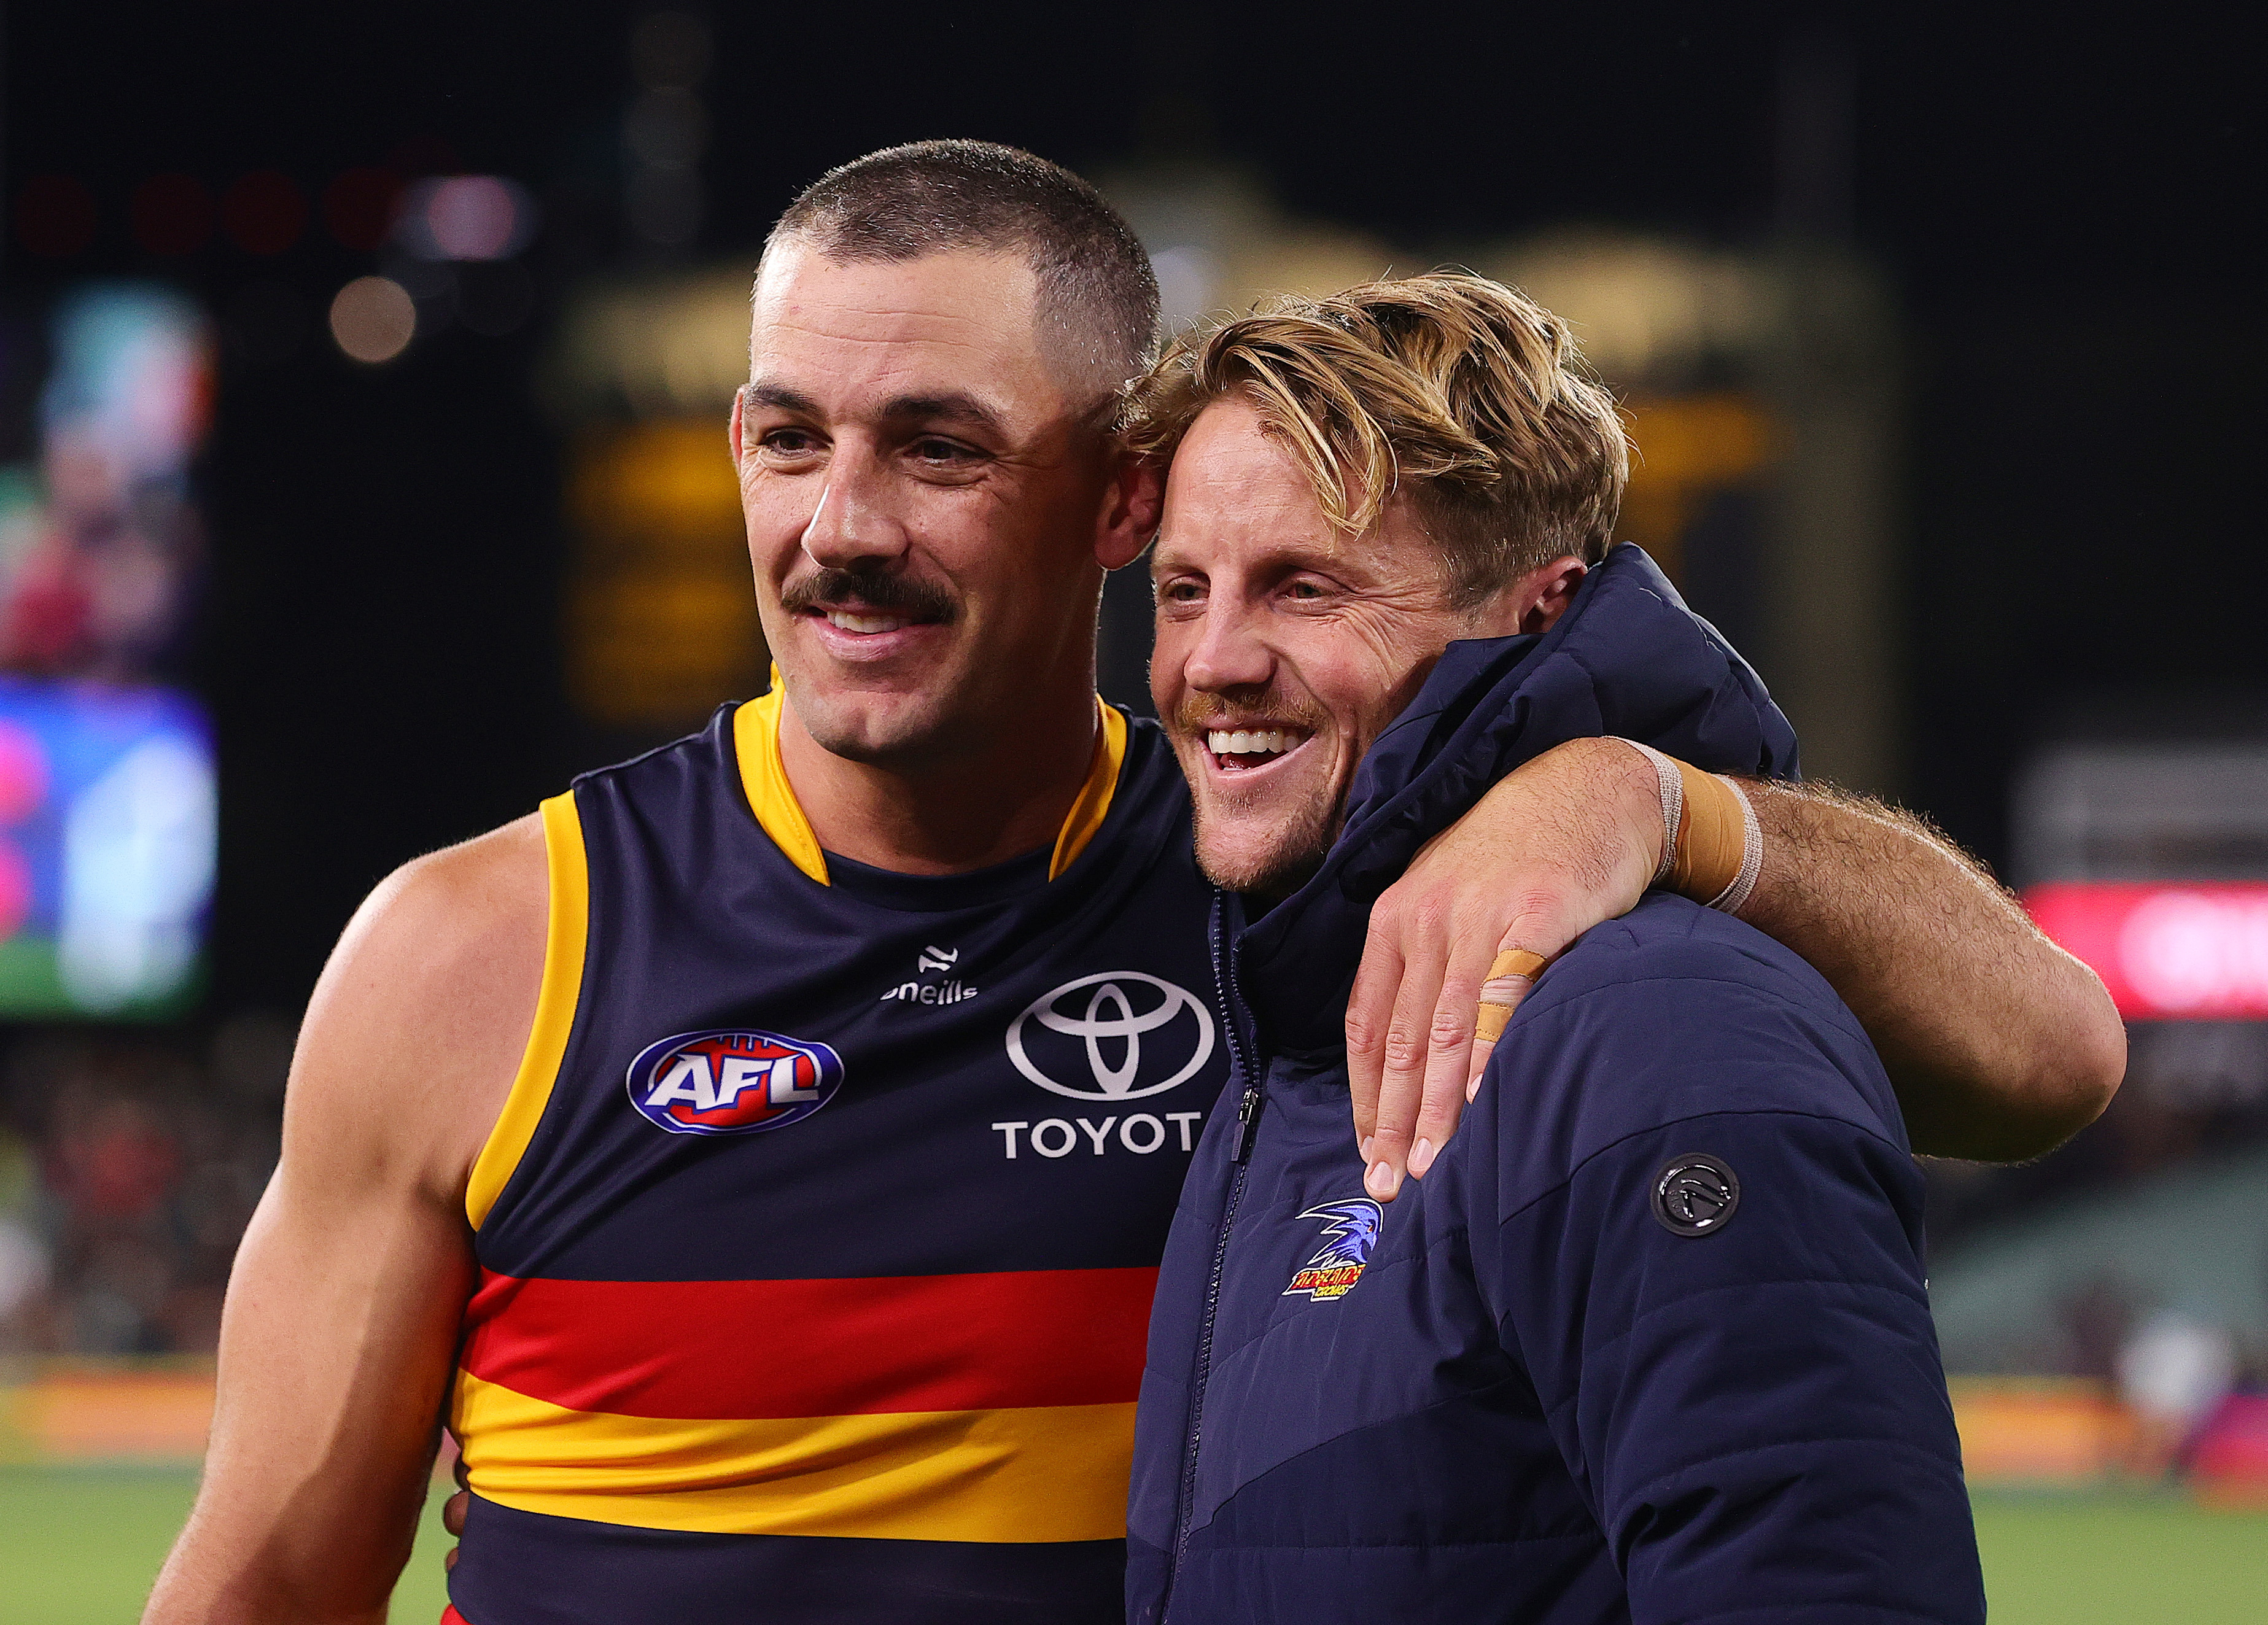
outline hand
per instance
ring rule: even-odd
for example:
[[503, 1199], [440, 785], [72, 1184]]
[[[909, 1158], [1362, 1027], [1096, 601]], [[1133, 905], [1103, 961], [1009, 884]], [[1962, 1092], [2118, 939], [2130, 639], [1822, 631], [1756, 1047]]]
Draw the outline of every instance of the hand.
[[1616, 739], [1572, 740], [1539, 755], [1502, 780], [1461, 821], [1435, 838], [1373, 907], [1363, 958], [1348, 1004], [1346, 1031], [1355, 1133], [1366, 1166], [1365, 1188], [1381, 1202], [1395, 1199], [1405, 1173], [1422, 1179], [1476, 1089], [1495, 1043], [1475, 1040], [1479, 995], [1493, 959], [1505, 949], [1525, 948], [1550, 960], [1592, 926], [1629, 911], [1648, 890], [1667, 842], [1657, 773], [1641, 753]]
[[[462, 1540], [469, 1503], [468, 1473], [462, 1456], [459, 1453], [453, 1465], [453, 1474], [459, 1489], [445, 1502], [442, 1517], [445, 1531], [452, 1536]], [[445, 1571], [453, 1570], [459, 1556], [459, 1548], [453, 1547], [443, 1557]]]

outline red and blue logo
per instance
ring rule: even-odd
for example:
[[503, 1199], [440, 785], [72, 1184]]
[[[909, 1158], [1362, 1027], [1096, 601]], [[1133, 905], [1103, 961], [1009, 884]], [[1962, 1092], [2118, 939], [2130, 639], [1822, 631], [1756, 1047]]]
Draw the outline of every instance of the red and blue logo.
[[760, 1030], [706, 1030], [663, 1039], [643, 1051], [630, 1068], [626, 1085], [632, 1103], [645, 1118], [667, 1132], [696, 1135], [731, 1135], [773, 1129], [801, 1121], [821, 1109], [839, 1091], [844, 1070], [840, 1056], [828, 1046]]

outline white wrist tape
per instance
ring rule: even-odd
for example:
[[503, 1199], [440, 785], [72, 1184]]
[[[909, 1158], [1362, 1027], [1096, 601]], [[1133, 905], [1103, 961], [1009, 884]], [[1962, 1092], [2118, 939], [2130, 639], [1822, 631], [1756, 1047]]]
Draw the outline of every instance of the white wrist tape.
[[1726, 785], [1739, 801], [1743, 817], [1743, 849], [1741, 867], [1734, 880], [1707, 906], [1736, 916], [1750, 897], [1760, 874], [1763, 855], [1763, 840], [1760, 824], [1751, 801], [1736, 781], [1719, 774], [1719, 781]]
[[1660, 858], [1648, 887], [1659, 886], [1669, 874], [1675, 864], [1677, 839], [1683, 818], [1683, 794], [1682, 780], [1675, 762], [1661, 752], [1643, 743], [1624, 739], [1619, 740], [1639, 751], [1653, 767], [1657, 776], [1665, 835]]

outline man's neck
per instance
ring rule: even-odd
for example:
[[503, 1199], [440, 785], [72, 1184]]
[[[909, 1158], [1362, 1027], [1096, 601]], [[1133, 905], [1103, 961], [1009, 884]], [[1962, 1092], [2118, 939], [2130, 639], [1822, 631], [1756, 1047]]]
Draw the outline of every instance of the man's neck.
[[997, 729], [984, 746], [917, 768], [902, 769], [849, 760], [825, 749], [806, 731], [791, 702], [781, 708], [779, 740], [783, 767], [806, 819], [822, 849], [878, 868], [906, 874], [951, 874], [984, 868], [1053, 843], [1092, 767], [1098, 723], [1091, 678], [1062, 692], [1018, 703], [1015, 725]]

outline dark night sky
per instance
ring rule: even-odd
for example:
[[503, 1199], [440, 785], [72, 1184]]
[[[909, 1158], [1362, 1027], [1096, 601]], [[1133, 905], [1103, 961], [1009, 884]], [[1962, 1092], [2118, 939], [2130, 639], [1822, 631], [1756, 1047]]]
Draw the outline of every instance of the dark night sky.
[[[1586, 217], [1749, 244], [1772, 228], [1780, 58], [1792, 41], [1841, 40], [1854, 67], [1853, 234], [1897, 290], [1906, 367], [1907, 702], [1911, 798], [1996, 857], [2008, 766], [2056, 712], [2096, 693], [2153, 698], [2169, 719], [2211, 691], [2257, 693], [2268, 676], [2256, 608], [2268, 583], [2252, 487], [2268, 332], [2260, 312], [2262, 101], [2230, 26], [2161, 5], [2117, 25], [1984, 17], [1984, 8], [1876, 7], [1850, 19], [1792, 8], [1440, 7], [718, 7], [705, 251], [749, 249], [793, 190], [828, 165], [892, 141], [949, 133], [1010, 140], [1082, 168], [1183, 150], [1248, 163], [1299, 212], [1343, 220], [1417, 249]], [[541, 320], [508, 340], [453, 332], [373, 373], [311, 342], [288, 366], [224, 365], [219, 426], [202, 477], [216, 548], [197, 679], [220, 717], [226, 804], [217, 1001], [295, 1005], [356, 897], [403, 857], [524, 811], [582, 764], [556, 680], [556, 437], [529, 398]], [[148, 173], [179, 169], [217, 188], [248, 168], [278, 168], [312, 188], [351, 165], [420, 163], [515, 174], [539, 192], [549, 222], [529, 260], [547, 297], [616, 256], [614, 130], [629, 89], [626, 7], [507, 4], [347, 5], [19, 4], [6, 7], [5, 180], [73, 173], [105, 202], [105, 236], [61, 270], [8, 248], [5, 304], [21, 318], [62, 273], [155, 272], [188, 283], [224, 311], [255, 280], [298, 289], [311, 313], [371, 261], [315, 239], [264, 264], [225, 247], [158, 262], [126, 242], [122, 199]]]

